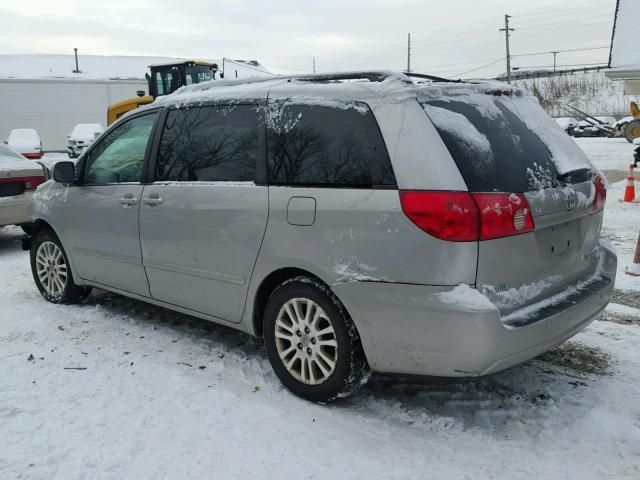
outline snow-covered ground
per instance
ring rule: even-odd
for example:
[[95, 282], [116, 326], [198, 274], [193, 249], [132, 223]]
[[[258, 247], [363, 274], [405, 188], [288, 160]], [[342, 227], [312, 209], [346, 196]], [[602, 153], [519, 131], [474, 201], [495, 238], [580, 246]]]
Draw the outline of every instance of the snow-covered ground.
[[[177, 479], [366, 478], [508, 479], [629, 478], [640, 476], [640, 310], [627, 305], [612, 304], [599, 320], [565, 345], [527, 363], [490, 377], [474, 380], [416, 380], [376, 377], [357, 395], [342, 404], [321, 407], [293, 397], [277, 382], [262, 348], [246, 335], [115, 295], [97, 292], [80, 306], [54, 306], [43, 301], [32, 282], [27, 253], [20, 250], [20, 230], [13, 228], [0, 229], [0, 479]], [[622, 264], [640, 229], [640, 207], [615, 202], [623, 187], [615, 183], [610, 189], [604, 232], [622, 251]], [[615, 141], [601, 144], [581, 138], [580, 145], [605, 170], [628, 161], [626, 149]], [[640, 279], [620, 278], [617, 286], [629, 292], [619, 302], [639, 297]], [[604, 145], [615, 145], [621, 152], [606, 154]]]
[[634, 145], [630, 143], [624, 138], [596, 138], [576, 138], [575, 141], [587, 154], [596, 167], [604, 171], [618, 170], [622, 172], [628, 172], [629, 165], [633, 160]]

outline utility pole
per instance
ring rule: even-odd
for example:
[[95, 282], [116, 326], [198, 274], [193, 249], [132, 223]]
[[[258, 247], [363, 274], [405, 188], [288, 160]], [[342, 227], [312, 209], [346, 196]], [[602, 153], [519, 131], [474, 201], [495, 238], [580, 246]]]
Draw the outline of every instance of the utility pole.
[[408, 33], [408, 38], [407, 57], [407, 70], [406, 68], [407, 73], [410, 73], [411, 71], [411, 62], [410, 64], [411, 58], [411, 35], [412, 34]]
[[509, 39], [510, 37], [510, 32], [515, 30], [509, 27], [509, 19], [511, 16], [505, 13], [505, 28], [499, 30], [505, 32], [506, 44], [506, 53], [507, 73], [506, 71], [507, 77], [507, 83], [511, 84], [511, 60]]
[[553, 51], [549, 53], [552, 53], [554, 57], [553, 64], [553, 71], [556, 72], [556, 60], [558, 53], [561, 53], [558, 51]]
[[315, 56], [313, 56], [313, 73], [316, 74], [316, 65]]
[[76, 48], [74, 48], [75, 64], [75, 71], [74, 69], [72, 73], [83, 73], [79, 70], [78, 61], [78, 53], [77, 55], [78, 49]]

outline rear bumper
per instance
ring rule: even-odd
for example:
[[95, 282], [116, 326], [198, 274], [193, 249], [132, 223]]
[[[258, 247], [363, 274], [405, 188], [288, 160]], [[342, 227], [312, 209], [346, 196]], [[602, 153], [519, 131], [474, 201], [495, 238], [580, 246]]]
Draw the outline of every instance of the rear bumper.
[[369, 364], [374, 371], [389, 373], [456, 377], [485, 375], [497, 372], [530, 359], [562, 343], [586, 327], [607, 305], [614, 287], [617, 261], [615, 254], [604, 246], [600, 246], [600, 284], [577, 299], [569, 296], [564, 304], [547, 310], [548, 315], [524, 326], [515, 327], [505, 324], [497, 308], [488, 302], [469, 302], [465, 305], [451, 301], [451, 287], [440, 287], [384, 283], [353, 282], [335, 285], [334, 290], [350, 312], [358, 328]]
[[33, 195], [32, 191], [18, 196], [12, 197], [4, 197], [0, 198], [0, 226], [9, 225], [23, 224], [31, 222], [31, 207]]

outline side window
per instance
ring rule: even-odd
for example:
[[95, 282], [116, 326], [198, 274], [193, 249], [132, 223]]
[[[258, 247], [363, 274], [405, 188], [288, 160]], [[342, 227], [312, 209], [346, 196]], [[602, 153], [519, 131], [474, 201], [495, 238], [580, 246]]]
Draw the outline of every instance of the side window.
[[269, 105], [267, 134], [268, 176], [269, 183], [281, 185], [302, 185], [336, 187], [354, 187], [395, 186], [395, 179], [388, 155], [377, 124], [368, 106], [361, 104], [346, 104], [338, 107], [314, 105], [298, 105], [276, 103]]
[[106, 135], [89, 154], [86, 163], [83, 180], [83, 184], [96, 184], [134, 182], [140, 182], [146, 149], [157, 113], [149, 114], [126, 121]]
[[239, 106], [213, 106], [195, 107], [172, 110], [168, 114], [161, 138], [156, 168], [155, 181], [253, 181], [260, 151], [257, 107], [245, 105]]

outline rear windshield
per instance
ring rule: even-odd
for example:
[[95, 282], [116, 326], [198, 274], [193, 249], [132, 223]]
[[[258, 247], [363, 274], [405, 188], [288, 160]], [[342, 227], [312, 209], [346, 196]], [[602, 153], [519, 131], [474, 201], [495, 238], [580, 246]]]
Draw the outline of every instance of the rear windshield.
[[[451, 154], [470, 191], [479, 192], [524, 192], [556, 187], [559, 173], [558, 162], [548, 145], [553, 142], [566, 161], [568, 156], [578, 156], [577, 165], [583, 164], [583, 153], [573, 151], [571, 145], [564, 144], [565, 139], [556, 136], [554, 131], [546, 144], [514, 111], [519, 111], [511, 105], [523, 101], [483, 95], [480, 101], [468, 101], [478, 95], [457, 99], [432, 99], [421, 104], [434, 124]], [[528, 105], [527, 110], [538, 121], [540, 112], [532, 111]], [[554, 127], [571, 142], [570, 138], [549, 118]], [[543, 125], [545, 134], [549, 125]]]

